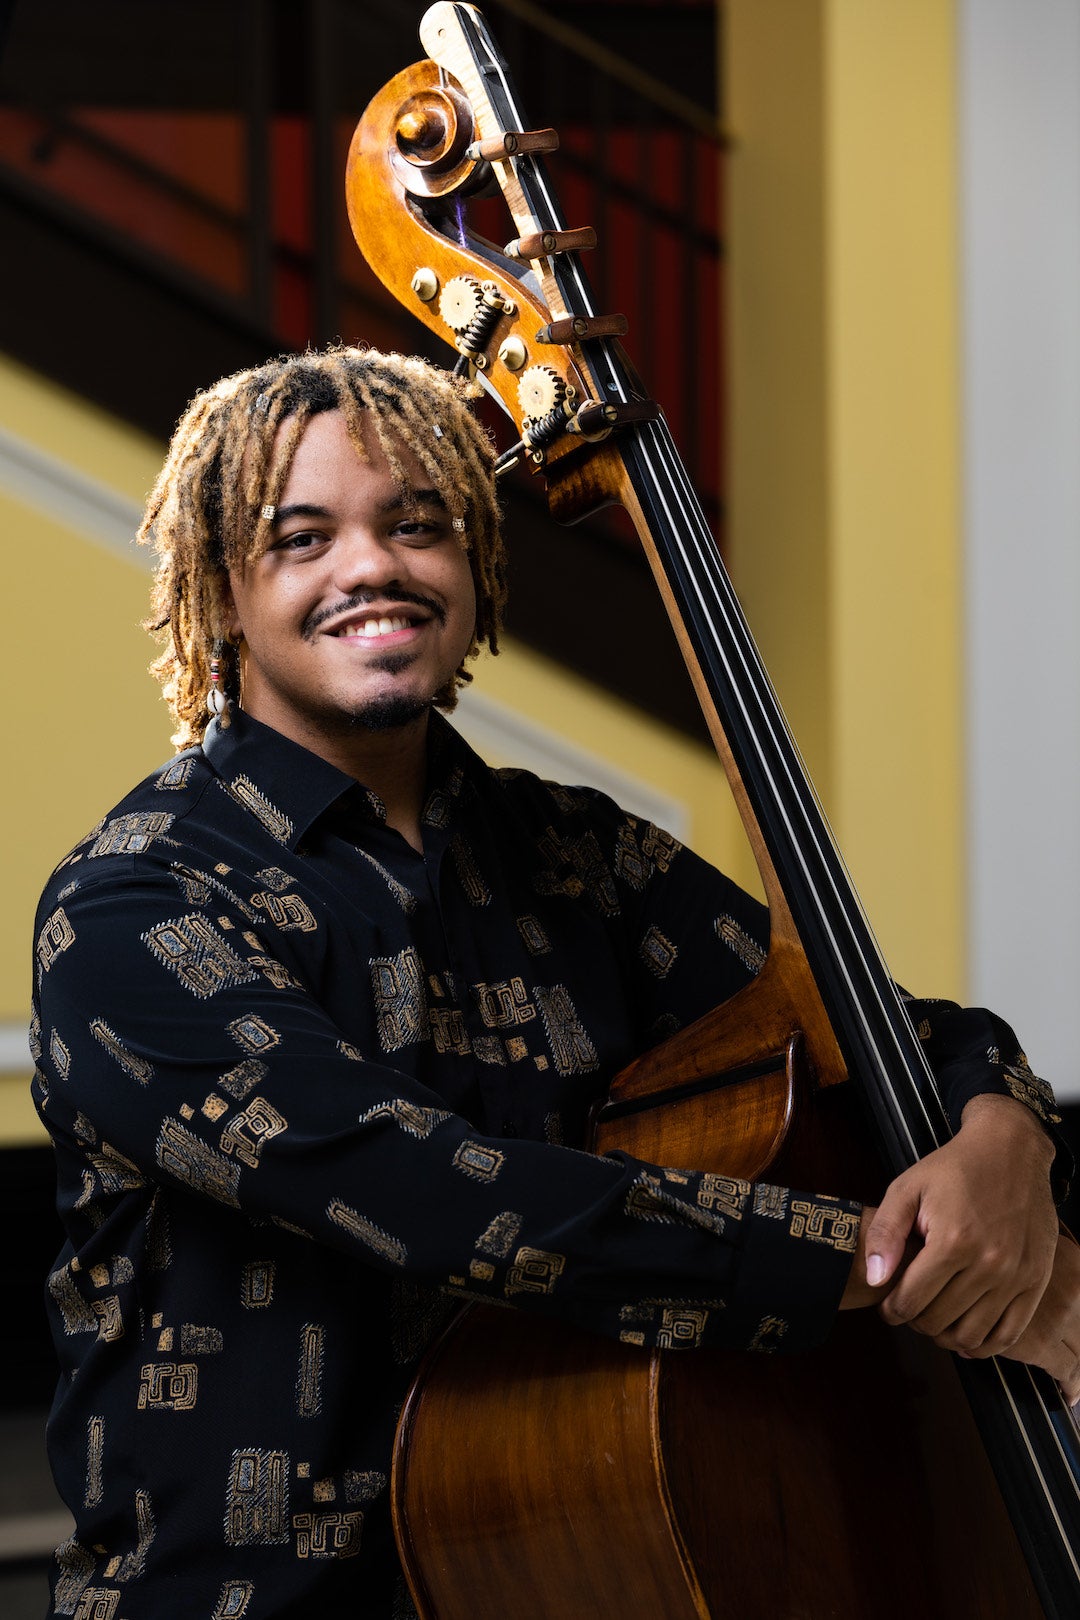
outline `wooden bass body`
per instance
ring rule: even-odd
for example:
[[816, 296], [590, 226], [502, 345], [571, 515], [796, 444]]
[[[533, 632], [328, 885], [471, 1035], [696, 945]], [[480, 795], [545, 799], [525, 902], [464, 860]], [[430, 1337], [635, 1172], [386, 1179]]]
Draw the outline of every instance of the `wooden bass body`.
[[[826, 1346], [796, 1357], [674, 1348], [694, 1343], [692, 1312], [671, 1321], [672, 1349], [643, 1351], [516, 1311], [471, 1306], [436, 1345], [414, 1385], [400, 1423], [394, 1477], [395, 1532], [422, 1620], [589, 1620], [608, 1615], [692, 1620], [1038, 1620], [1043, 1612], [949, 1358], [915, 1335], [888, 1329], [872, 1312], [843, 1313]], [[610, 1118], [598, 1122], [595, 1145], [670, 1165], [691, 1164], [722, 1174], [814, 1187], [841, 1156], [846, 1191], [852, 1174], [849, 1086], [813, 1089], [797, 1040], [781, 1053], [741, 1053], [733, 1069], [671, 1089], [673, 1046], [712, 1045], [708, 1019], [638, 1062], [615, 1083]], [[880, 1178], [869, 1166], [868, 1197]]]

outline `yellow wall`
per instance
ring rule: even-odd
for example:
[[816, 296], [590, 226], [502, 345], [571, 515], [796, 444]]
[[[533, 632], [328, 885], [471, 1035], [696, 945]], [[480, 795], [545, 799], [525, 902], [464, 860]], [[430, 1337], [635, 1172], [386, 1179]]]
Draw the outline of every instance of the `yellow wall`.
[[952, 0], [731, 0], [725, 8], [726, 120], [732, 134], [729, 224], [732, 442], [730, 523], [733, 574], [853, 874], [896, 976], [929, 994], [963, 992], [960, 651], [954, 52]]
[[[169, 753], [167, 713], [145, 673], [148, 642], [139, 625], [146, 608], [148, 572], [138, 560], [128, 561], [53, 520], [0, 486], [0, 530], [4, 537], [4, 589], [0, 596], [3, 685], [9, 695], [4, 731], [9, 774], [0, 806], [0, 845], [4, 852], [5, 925], [0, 934], [0, 1020], [25, 1023], [29, 1009], [31, 924], [38, 893], [56, 860], [131, 783]], [[157, 446], [11, 363], [0, 359], [0, 427], [65, 460], [115, 492], [141, 504], [160, 460]], [[0, 1078], [0, 1142], [22, 1139], [36, 1130], [26, 1099], [23, 1076]]]

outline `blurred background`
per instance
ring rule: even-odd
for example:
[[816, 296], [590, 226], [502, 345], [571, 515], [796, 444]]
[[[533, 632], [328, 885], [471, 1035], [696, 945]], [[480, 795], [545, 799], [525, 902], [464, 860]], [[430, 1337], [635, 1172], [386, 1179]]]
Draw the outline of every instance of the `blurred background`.
[[[1075, 1136], [1080, 1096], [1071, 1014], [1080, 961], [1080, 8], [1070, 0], [554, 0], [488, 0], [484, 8], [534, 125], [558, 127], [563, 146], [547, 163], [570, 225], [594, 224], [601, 244], [588, 263], [601, 306], [629, 316], [629, 349], [681, 446], [814, 779], [895, 975], [915, 991], [994, 1005], [1018, 1027], [1034, 1067], [1054, 1081]], [[134, 781], [169, 754], [169, 717], [145, 671], [147, 565], [131, 540], [173, 424], [196, 389], [274, 352], [340, 339], [452, 357], [388, 296], [354, 249], [344, 212], [343, 162], [355, 121], [385, 81], [420, 56], [420, 4], [368, 0], [0, 0], [0, 512], [5, 552], [2, 647], [8, 703], [3, 841], [8, 918], [0, 942], [0, 1214], [8, 1235], [6, 1329], [0, 1341], [0, 1609], [11, 1618], [44, 1612], [47, 1552], [67, 1531], [44, 1467], [40, 1437], [55, 1378], [40, 1299], [57, 1247], [49, 1150], [28, 1103], [29, 950], [35, 897], [53, 864]], [[459, 713], [462, 730], [491, 758], [606, 787], [754, 886], [757, 879], [647, 570], [618, 514], [565, 530], [550, 524], [538, 484], [524, 475], [509, 493], [512, 585], [506, 653], [483, 666]]]

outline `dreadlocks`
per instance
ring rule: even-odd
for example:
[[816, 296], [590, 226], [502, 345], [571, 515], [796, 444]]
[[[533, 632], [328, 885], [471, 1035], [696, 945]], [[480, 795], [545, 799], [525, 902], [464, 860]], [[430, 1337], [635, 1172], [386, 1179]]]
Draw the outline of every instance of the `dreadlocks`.
[[[477, 596], [477, 620], [469, 658], [485, 643], [495, 652], [505, 591], [505, 565], [490, 439], [468, 406], [480, 389], [420, 359], [339, 345], [326, 351], [283, 357], [226, 378], [195, 397], [178, 426], [146, 509], [138, 540], [153, 546], [158, 557], [147, 627], [165, 640], [165, 649], [151, 666], [178, 725], [172, 740], [180, 748], [201, 740], [208, 718], [205, 704], [213, 642], [225, 635], [228, 572], [261, 555], [270, 542], [273, 514], [301, 436], [312, 415], [339, 409], [358, 454], [367, 461], [363, 425], [370, 424], [393, 473], [406, 488], [401, 449], [416, 455], [443, 497], [469, 557]], [[472, 678], [462, 666], [435, 701], [452, 709], [458, 686]], [[229, 676], [235, 698], [235, 669]]]

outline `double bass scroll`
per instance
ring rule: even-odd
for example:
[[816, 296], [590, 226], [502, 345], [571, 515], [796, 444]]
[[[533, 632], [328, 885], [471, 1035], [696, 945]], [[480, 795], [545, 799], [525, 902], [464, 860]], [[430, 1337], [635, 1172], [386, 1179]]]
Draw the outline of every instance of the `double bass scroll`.
[[[1049, 1377], [1011, 1361], [952, 1363], [917, 1335], [886, 1329], [871, 1312], [846, 1313], [825, 1349], [800, 1358], [636, 1350], [510, 1313], [471, 1307], [434, 1350], [413, 1387], [399, 1429], [393, 1493], [399, 1549], [423, 1620], [585, 1620], [617, 1611], [624, 1620], [723, 1620], [766, 1614], [812, 1620], [1074, 1619], [1080, 1612], [1080, 1444], [1072, 1416]], [[513, 421], [516, 441], [503, 462], [525, 459], [545, 481], [552, 515], [569, 523], [612, 501], [627, 508], [669, 614], [760, 868], [771, 917], [770, 951], [761, 974], [737, 997], [618, 1075], [597, 1118], [594, 1149], [622, 1148], [654, 1162], [839, 1190], [875, 1202], [887, 1181], [945, 1140], [949, 1129], [915, 1033], [853, 891], [672, 438], [619, 341], [626, 322], [595, 306], [581, 257], [594, 233], [563, 219], [544, 164], [558, 139], [530, 124], [479, 11], [447, 0], [427, 10], [419, 32], [429, 58], [402, 71], [373, 98], [354, 135], [346, 171], [349, 214], [359, 249], [389, 289], [470, 366]], [[467, 228], [467, 198], [496, 183], [510, 214], [502, 250]], [[672, 1344], [692, 1342], [693, 1322], [672, 1322]]]

